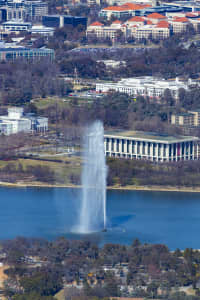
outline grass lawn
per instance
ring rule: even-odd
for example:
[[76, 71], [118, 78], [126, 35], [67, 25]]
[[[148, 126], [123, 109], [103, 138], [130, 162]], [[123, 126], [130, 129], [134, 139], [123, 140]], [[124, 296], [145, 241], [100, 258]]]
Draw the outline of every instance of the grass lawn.
[[55, 172], [55, 183], [66, 184], [70, 184], [70, 176], [73, 175], [79, 175], [81, 171], [81, 168], [80, 159], [75, 157], [71, 158], [65, 158], [64, 162], [44, 161], [39, 161], [32, 159], [21, 159], [10, 161], [0, 161], [0, 168], [5, 167], [5, 166], [10, 164], [16, 167], [20, 164], [22, 165], [25, 170], [28, 167], [32, 167], [40, 165], [41, 166], [47, 166], [52, 170]]
[[57, 103], [58, 106], [63, 108], [68, 106], [68, 101], [65, 100], [67, 100], [67, 96], [66, 98], [61, 98], [54, 96], [55, 97], [50, 97], [34, 99], [33, 102], [39, 110], [40, 109], [45, 109], [52, 105], [55, 105]]

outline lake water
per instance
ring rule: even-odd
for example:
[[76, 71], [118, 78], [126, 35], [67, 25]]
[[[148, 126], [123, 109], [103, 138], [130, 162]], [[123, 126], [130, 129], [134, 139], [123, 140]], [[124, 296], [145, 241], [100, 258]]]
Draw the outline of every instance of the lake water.
[[59, 236], [63, 236], [75, 239], [79, 238], [96, 240], [100, 245], [107, 243], [113, 243], [130, 244], [135, 238], [139, 238], [142, 242], [151, 243], [163, 243], [169, 246], [170, 249], [191, 247], [200, 249], [200, 193], [162, 192], [138, 191], [107, 191], [107, 205], [108, 231], [104, 233], [93, 234], [88, 236], [83, 235], [79, 235], [72, 233], [77, 221], [78, 217], [80, 190], [76, 189], [56, 188], [8, 188], [0, 187], [0, 239], [13, 238], [17, 236], [38, 237], [43, 237], [49, 239], [54, 239]]

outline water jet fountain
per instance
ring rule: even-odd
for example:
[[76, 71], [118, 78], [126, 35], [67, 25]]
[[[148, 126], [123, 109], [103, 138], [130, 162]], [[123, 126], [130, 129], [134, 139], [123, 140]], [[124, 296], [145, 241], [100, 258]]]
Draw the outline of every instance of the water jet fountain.
[[102, 124], [100, 121], [96, 121], [90, 126], [89, 126], [84, 137], [84, 163], [81, 180], [83, 188], [82, 189], [82, 195], [80, 212], [79, 229], [78, 231], [81, 233], [89, 233], [101, 231], [106, 231], [106, 181], [107, 169], [105, 160], [104, 149], [104, 129]]

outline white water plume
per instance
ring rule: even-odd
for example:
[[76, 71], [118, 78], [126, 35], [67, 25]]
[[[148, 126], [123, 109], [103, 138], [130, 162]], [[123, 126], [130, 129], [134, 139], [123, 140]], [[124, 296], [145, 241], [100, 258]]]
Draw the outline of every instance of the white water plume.
[[106, 228], [106, 180], [107, 170], [104, 151], [104, 129], [102, 123], [99, 121], [95, 121], [92, 125], [88, 127], [84, 137], [84, 164], [82, 174], [82, 195], [80, 211], [80, 219], [78, 229], [79, 233], [88, 233], [100, 231]]

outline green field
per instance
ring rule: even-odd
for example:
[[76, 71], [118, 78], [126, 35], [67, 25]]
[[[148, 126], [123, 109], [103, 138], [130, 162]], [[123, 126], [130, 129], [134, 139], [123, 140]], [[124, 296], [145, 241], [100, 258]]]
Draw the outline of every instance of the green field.
[[[63, 184], [67, 185], [71, 184], [71, 182], [70, 178], [73, 176], [79, 176], [81, 171], [81, 163], [80, 158], [74, 157], [70, 158], [66, 157], [59, 157], [58, 160], [62, 160], [62, 162], [49, 161], [45, 161], [30, 159], [20, 159], [8, 161], [0, 161], [0, 168], [2, 168], [10, 165], [11, 168], [18, 168], [20, 164], [25, 171], [28, 167], [43, 166], [45, 166], [50, 168], [50, 170], [54, 171], [55, 177], [55, 183], [58, 184]], [[48, 159], [50, 159], [54, 160], [54, 156], [52, 159], [52, 157]]]

